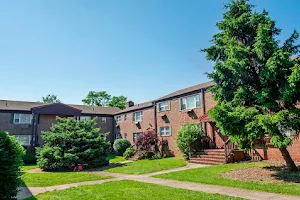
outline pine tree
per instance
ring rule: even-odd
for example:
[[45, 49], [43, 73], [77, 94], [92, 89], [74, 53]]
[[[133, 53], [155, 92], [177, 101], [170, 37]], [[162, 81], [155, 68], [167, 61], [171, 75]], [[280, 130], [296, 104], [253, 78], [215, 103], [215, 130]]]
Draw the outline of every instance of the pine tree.
[[41, 169], [48, 170], [54, 170], [62, 168], [69, 168], [73, 165], [80, 164], [86, 164], [90, 167], [96, 167], [104, 165], [108, 163], [106, 159], [110, 145], [106, 140], [106, 134], [100, 133], [100, 128], [95, 128], [95, 124], [96, 118], [89, 121], [80, 121], [73, 118], [61, 118], [57, 117], [57, 123], [52, 125], [49, 131], [43, 132], [42, 137], [45, 143], [43, 147], [37, 148], [37, 152], [38, 164]]
[[253, 6], [246, 0], [233, 0], [225, 6], [226, 11], [223, 15], [223, 20], [215, 24], [220, 31], [213, 36], [211, 47], [201, 50], [206, 52], [207, 59], [215, 62], [213, 73], [208, 73], [208, 77], [214, 80], [215, 84], [211, 89], [217, 104], [209, 113], [209, 115], [224, 134], [229, 136], [232, 140], [239, 144], [242, 148], [247, 149], [252, 148], [254, 139], [261, 139], [267, 134], [271, 135], [271, 143], [279, 149], [290, 171], [296, 171], [297, 169], [287, 149], [288, 146], [292, 144], [292, 139], [286, 135], [289, 132], [299, 133], [300, 127], [300, 109], [296, 107], [297, 103], [300, 99], [300, 63], [299, 59], [291, 59], [291, 57], [299, 52], [299, 45], [294, 45], [299, 36], [296, 30], [281, 46], [276, 37], [280, 34], [281, 30], [275, 26], [275, 21], [270, 18], [265, 10], [260, 13], [253, 11]]

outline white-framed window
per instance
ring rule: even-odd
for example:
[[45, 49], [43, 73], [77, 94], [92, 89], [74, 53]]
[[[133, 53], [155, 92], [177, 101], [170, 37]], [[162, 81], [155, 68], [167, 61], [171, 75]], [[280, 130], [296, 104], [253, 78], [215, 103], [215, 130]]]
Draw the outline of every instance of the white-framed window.
[[32, 122], [33, 117], [32, 114], [28, 114], [14, 113], [14, 118], [13, 123], [16, 124], [31, 124]]
[[198, 94], [196, 95], [190, 96], [181, 98], [180, 101], [180, 110], [190, 110], [190, 109], [202, 107], [202, 103], [200, 98], [200, 94]]
[[101, 117], [102, 123], [106, 123], [107, 121], [106, 117], [102, 117], [102, 119]]
[[20, 145], [26, 146], [30, 146], [31, 140], [31, 135], [15, 135], [16, 140], [20, 143], [22, 144]]
[[165, 111], [171, 110], [170, 109], [170, 101], [166, 101], [166, 102], [159, 103], [158, 107], [160, 112]]
[[80, 116], [80, 121], [90, 121], [91, 120], [91, 116]]
[[168, 126], [164, 127], [160, 127], [159, 131], [159, 135], [162, 136], [171, 136], [171, 128]]
[[141, 132], [135, 132], [137, 133], [133, 133], [133, 142], [135, 142], [139, 134], [141, 134]]
[[133, 121], [136, 122], [144, 120], [143, 119], [143, 112], [141, 111], [139, 112], [137, 112], [133, 113]]
[[125, 113], [124, 117], [124, 121], [128, 120], [127, 119], [127, 115]]
[[127, 133], [124, 133], [124, 139], [127, 139]]
[[121, 116], [115, 116], [115, 119], [116, 123], [121, 122]]

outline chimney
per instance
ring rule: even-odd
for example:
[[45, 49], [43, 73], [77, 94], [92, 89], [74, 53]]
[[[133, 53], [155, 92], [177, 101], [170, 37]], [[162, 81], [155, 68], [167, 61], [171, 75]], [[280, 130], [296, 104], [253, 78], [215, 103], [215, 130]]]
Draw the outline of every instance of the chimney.
[[126, 109], [127, 108], [134, 106], [134, 102], [130, 100], [129, 100], [126, 105]]

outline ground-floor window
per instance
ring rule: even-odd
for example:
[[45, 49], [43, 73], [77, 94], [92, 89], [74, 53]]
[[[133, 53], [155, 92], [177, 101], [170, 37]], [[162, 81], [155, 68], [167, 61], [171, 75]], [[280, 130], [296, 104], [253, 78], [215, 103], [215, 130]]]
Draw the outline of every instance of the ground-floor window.
[[171, 136], [171, 127], [167, 126], [165, 127], [160, 127], [159, 131], [159, 135], [162, 136]]
[[31, 142], [31, 135], [15, 135], [16, 140], [21, 143], [21, 145], [25, 146], [29, 146]]
[[102, 117], [102, 123], [106, 123], [106, 117]]
[[80, 121], [90, 121], [91, 120], [91, 116], [80, 116]]
[[121, 134], [119, 133], [118, 133], [114, 136], [117, 137], [114, 139], [118, 139], [122, 138]]
[[138, 137], [139, 134], [141, 134], [141, 132], [136, 132], [138, 133], [133, 133], [133, 142], [135, 142], [137, 137]]
[[124, 139], [127, 139], [127, 133], [124, 133]]

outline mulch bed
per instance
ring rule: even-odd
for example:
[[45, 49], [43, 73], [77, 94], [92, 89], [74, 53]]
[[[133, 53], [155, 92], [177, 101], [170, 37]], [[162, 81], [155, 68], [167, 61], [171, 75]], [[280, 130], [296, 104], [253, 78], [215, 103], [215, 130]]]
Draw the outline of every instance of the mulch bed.
[[288, 171], [286, 167], [280, 163], [269, 162], [270, 166], [253, 168], [244, 168], [224, 173], [221, 175], [225, 178], [228, 178], [236, 180], [247, 181], [255, 182], [260, 183], [272, 183], [276, 184], [289, 183], [299, 184], [300, 186], [300, 172], [293, 173], [289, 172]]

